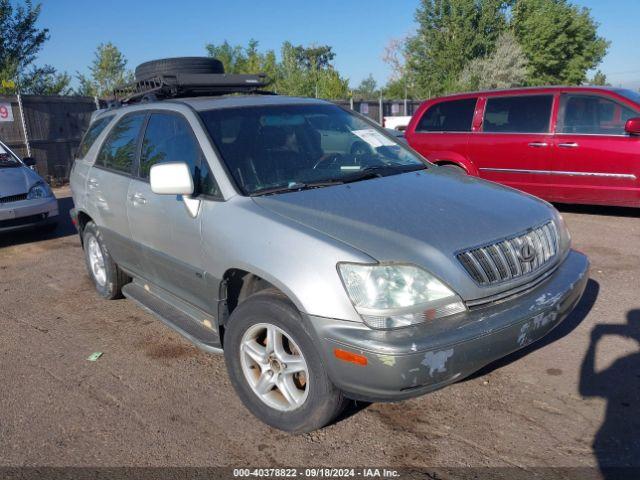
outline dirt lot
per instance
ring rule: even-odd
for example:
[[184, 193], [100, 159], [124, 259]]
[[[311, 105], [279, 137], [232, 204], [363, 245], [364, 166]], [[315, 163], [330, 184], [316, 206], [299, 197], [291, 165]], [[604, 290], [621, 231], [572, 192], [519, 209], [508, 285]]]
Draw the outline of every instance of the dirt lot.
[[[59, 191], [64, 222], [53, 235], [29, 234], [11, 235], [0, 242], [0, 465], [111, 466], [388, 466], [429, 467], [504, 466], [527, 470], [533, 467], [597, 466], [599, 462], [618, 465], [631, 461], [640, 466], [640, 212], [621, 209], [561, 207], [573, 235], [574, 247], [590, 255], [593, 275], [584, 298], [572, 316], [542, 342], [483, 370], [472, 378], [432, 394], [401, 403], [364, 405], [331, 427], [295, 438], [265, 426], [246, 411], [231, 388], [222, 357], [202, 353], [129, 301], [105, 301], [98, 298], [86, 274], [79, 240], [65, 214], [72, 204], [67, 190]], [[95, 350], [105, 353], [95, 364], [85, 359]], [[596, 371], [589, 365], [594, 353]]]

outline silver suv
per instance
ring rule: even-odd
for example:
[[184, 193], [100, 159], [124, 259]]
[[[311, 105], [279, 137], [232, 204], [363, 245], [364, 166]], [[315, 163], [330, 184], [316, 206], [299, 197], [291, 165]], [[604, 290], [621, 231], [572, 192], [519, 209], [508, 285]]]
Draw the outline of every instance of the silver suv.
[[231, 89], [199, 89], [193, 97], [176, 94], [180, 89], [164, 89], [170, 80], [160, 79], [155, 89], [166, 94], [146, 102], [136, 102], [95, 115], [70, 178], [76, 208], [71, 212], [82, 239], [88, 271], [100, 295], [111, 300], [124, 294], [207, 352], [223, 352], [231, 381], [245, 406], [262, 421], [284, 430], [298, 432], [320, 428], [335, 419], [347, 400], [392, 401], [418, 396], [464, 378], [487, 364], [540, 339], [564, 319], [580, 299], [588, 279], [588, 258], [570, 248], [570, 237], [561, 216], [550, 204], [506, 187], [459, 174], [428, 163], [414, 151], [365, 118], [325, 101], [260, 94], [219, 95]]

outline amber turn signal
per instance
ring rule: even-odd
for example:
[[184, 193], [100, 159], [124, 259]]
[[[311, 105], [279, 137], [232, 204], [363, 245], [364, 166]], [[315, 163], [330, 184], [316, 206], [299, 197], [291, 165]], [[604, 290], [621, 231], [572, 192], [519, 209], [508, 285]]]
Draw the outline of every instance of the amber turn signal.
[[334, 353], [335, 357], [343, 361], [353, 363], [362, 366], [366, 366], [368, 362], [367, 357], [365, 356], [337, 348], [335, 348]]

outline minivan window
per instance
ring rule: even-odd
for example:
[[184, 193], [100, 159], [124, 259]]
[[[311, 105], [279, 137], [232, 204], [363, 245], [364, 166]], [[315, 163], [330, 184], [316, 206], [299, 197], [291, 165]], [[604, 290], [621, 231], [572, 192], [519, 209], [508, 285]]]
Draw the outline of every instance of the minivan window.
[[545, 133], [549, 132], [549, 126], [553, 99], [553, 95], [530, 95], [515, 97], [492, 97], [487, 100], [483, 125], [483, 132], [524, 133]]
[[472, 124], [477, 98], [471, 98], [469, 99], [455, 100], [438, 103], [430, 107], [424, 114], [418, 123], [416, 128], [416, 132], [470, 132], [472, 128]]
[[103, 144], [96, 161], [96, 165], [120, 172], [131, 173], [136, 151], [140, 129], [145, 117], [145, 113], [126, 115], [114, 126]]
[[76, 157], [81, 159], [85, 157], [89, 150], [91, 148], [95, 141], [109, 123], [113, 117], [113, 115], [104, 117], [97, 120], [91, 125], [83, 137], [80, 143]]
[[178, 114], [153, 113], [150, 117], [144, 134], [139, 167], [139, 177], [148, 180], [151, 167], [156, 164], [168, 162], [184, 162], [189, 166], [195, 185], [196, 192], [215, 196], [219, 195], [219, 190], [206, 161], [203, 157], [199, 145], [187, 120]]
[[613, 91], [617, 93], [638, 104], [640, 104], [640, 93], [638, 92], [627, 89], [613, 89]]
[[[363, 180], [427, 168], [424, 161], [380, 128], [353, 114], [335, 105], [327, 104], [280, 105], [215, 109], [201, 112], [200, 115], [227, 169], [242, 192], [248, 195], [270, 194], [303, 188], [319, 188], [336, 184]], [[229, 137], [230, 125], [236, 130], [234, 136]], [[322, 130], [327, 126], [331, 126], [331, 130]]]
[[557, 133], [574, 134], [611, 135], [625, 135], [625, 124], [628, 119], [638, 116], [635, 111], [611, 99], [595, 95], [584, 95], [568, 94], [562, 96], [561, 106]]

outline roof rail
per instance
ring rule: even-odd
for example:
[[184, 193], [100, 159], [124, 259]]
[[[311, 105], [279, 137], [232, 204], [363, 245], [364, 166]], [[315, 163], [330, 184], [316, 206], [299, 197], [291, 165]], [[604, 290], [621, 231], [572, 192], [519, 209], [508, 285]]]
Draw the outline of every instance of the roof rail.
[[268, 86], [270, 82], [265, 74], [209, 74], [177, 73], [170, 75], [161, 75], [135, 81], [114, 89], [114, 99], [121, 104], [140, 103], [150, 101], [191, 96], [208, 96], [241, 93], [273, 94], [259, 89]]

